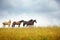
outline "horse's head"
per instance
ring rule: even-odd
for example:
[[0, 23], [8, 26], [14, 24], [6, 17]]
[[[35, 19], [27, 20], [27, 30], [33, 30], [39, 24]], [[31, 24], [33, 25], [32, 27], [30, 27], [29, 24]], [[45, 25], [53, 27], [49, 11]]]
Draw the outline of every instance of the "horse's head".
[[38, 21], [34, 20], [35, 23], [38, 23], [36, 22]]

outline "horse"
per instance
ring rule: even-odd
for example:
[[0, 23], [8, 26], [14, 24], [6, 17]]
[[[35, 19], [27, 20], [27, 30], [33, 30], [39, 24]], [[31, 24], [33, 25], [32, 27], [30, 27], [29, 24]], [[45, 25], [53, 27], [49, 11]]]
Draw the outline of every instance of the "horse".
[[9, 22], [4, 22], [2, 23], [3, 25], [4, 28], [6, 24], [7, 25], [8, 25], [9, 28], [11, 24], [11, 20], [7, 21]]
[[36, 23], [38, 22], [35, 20], [28, 20], [30, 21], [25, 21], [23, 22], [23, 26], [28, 25], [26, 26], [33, 25], [34, 25], [34, 21]]
[[17, 26], [20, 27], [20, 24], [25, 20], [23, 20], [16, 22], [15, 20], [12, 24], [12, 27], [15, 27], [15, 25], [19, 25]]

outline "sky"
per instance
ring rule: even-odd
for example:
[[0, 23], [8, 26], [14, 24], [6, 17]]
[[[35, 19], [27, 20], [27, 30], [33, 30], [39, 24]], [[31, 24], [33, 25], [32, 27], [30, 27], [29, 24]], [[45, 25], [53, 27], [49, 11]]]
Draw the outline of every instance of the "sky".
[[31, 19], [37, 20], [37, 23], [35, 23], [35, 26], [42, 26], [55, 25], [60, 25], [60, 0], [0, 0], [0, 26], [2, 26], [2, 22], [10, 20], [13, 22], [14, 21], [26, 20], [27, 21]]

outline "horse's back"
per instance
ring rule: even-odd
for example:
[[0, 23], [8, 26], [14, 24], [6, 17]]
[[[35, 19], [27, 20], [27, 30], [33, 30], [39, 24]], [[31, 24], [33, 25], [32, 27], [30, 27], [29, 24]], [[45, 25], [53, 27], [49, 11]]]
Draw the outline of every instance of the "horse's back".
[[21, 23], [14, 21], [14, 22], [12, 23], [17, 25]]

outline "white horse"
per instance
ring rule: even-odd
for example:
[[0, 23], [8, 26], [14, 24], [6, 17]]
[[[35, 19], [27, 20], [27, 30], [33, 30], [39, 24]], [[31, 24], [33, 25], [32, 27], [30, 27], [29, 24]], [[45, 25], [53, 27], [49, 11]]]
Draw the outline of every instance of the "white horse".
[[7, 25], [8, 25], [9, 28], [11, 24], [11, 20], [7, 21], [9, 22], [4, 22], [2, 23], [3, 25], [4, 28], [6, 24]]

